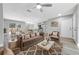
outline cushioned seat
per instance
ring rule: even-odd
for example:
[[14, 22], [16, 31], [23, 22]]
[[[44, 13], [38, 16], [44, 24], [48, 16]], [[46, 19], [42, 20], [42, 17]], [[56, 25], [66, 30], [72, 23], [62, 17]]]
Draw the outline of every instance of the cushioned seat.
[[55, 40], [55, 39], [59, 40], [60, 36], [59, 37], [59, 32], [58, 31], [54, 31], [50, 34], [51, 40]]
[[38, 43], [44, 39], [44, 37], [40, 35], [36, 35], [32, 34], [32, 36], [30, 33], [29, 37], [30, 35], [30, 38], [28, 38], [26, 37], [25, 39], [21, 37], [23, 36], [19, 36], [17, 39], [18, 39], [18, 45], [19, 45], [21, 50], [24, 50]]
[[24, 42], [36, 39], [42, 39], [42, 36], [37, 36], [27, 39], [21, 40]]
[[59, 37], [54, 35], [50, 36], [58, 39]]

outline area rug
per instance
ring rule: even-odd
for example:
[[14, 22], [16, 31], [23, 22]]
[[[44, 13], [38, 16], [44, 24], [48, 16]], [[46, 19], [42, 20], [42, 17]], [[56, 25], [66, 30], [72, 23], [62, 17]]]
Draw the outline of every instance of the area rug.
[[55, 41], [55, 47], [50, 47], [52, 48], [48, 51], [45, 50], [41, 48], [36, 45], [35, 45], [24, 51], [19, 52], [17, 55], [61, 55], [62, 49], [63, 48], [62, 45], [63, 47], [62, 43], [56, 43]]

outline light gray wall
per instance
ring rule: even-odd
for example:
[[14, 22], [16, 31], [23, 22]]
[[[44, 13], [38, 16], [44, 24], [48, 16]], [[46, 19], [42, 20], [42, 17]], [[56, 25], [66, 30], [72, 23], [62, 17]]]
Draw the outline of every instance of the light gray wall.
[[73, 24], [74, 22], [73, 27], [73, 33], [74, 37], [73, 35], [74, 40], [78, 47], [79, 47], [79, 4], [75, 7], [73, 15]]
[[52, 27], [51, 24], [52, 21], [58, 21], [59, 23], [58, 18], [54, 18], [56, 19], [51, 19], [47, 21], [40, 23], [42, 25], [43, 29], [44, 32], [47, 33], [51, 33], [53, 31], [60, 31], [59, 25], [58, 27]]
[[72, 15], [68, 15], [64, 16], [60, 18], [60, 22], [61, 26], [60, 27], [61, 29], [60, 34], [61, 32], [61, 37], [72, 38]]
[[21, 29], [23, 32], [27, 32], [28, 29], [34, 29], [35, 25], [34, 27], [34, 24], [29, 24], [25, 22], [21, 21], [17, 21], [8, 19], [4, 19], [4, 29], [5, 27], [8, 31], [9, 27], [9, 24], [14, 23], [16, 24], [16, 29], [18, 25], [21, 25]]
[[77, 16], [78, 18], [77, 11], [77, 6], [75, 6], [73, 14], [73, 18], [72, 16], [73, 20], [73, 39], [77, 45], [78, 41], [78, 40], [77, 36], [78, 30], [77, 31], [78, 27], [78, 20]]
[[79, 3], [77, 6], [77, 17], [76, 15], [77, 19], [77, 32], [78, 30], [77, 35], [77, 37], [78, 41], [77, 39], [78, 43], [78, 48], [79, 46]]
[[[43, 29], [43, 31], [47, 33], [51, 33], [53, 31], [59, 31], [61, 36], [63, 37], [72, 38], [72, 15], [66, 15], [64, 16], [53, 18], [47, 21], [40, 23], [42, 25]], [[58, 27], [52, 27], [51, 24], [52, 21], [58, 21]]]
[[18, 25], [21, 25], [21, 28], [24, 32], [27, 26], [25, 22], [12, 20], [6, 19], [4, 19], [4, 29], [5, 27], [8, 31], [9, 27], [9, 24], [13, 23], [16, 24], [16, 29]]
[[75, 8], [73, 14], [73, 38], [78, 47], [79, 47], [79, 3]]
[[0, 5], [0, 46], [3, 45], [4, 38], [3, 29], [3, 10], [1, 2]]

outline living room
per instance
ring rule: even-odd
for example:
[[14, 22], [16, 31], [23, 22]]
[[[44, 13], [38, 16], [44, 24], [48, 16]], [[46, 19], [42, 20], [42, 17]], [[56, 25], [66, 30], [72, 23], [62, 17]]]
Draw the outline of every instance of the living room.
[[0, 54], [5, 55], [75, 55], [79, 54], [79, 32], [78, 34], [79, 30], [79, 26], [78, 22], [79, 23], [78, 19], [79, 13], [79, 4], [73, 3], [3, 3], [1, 4], [0, 5], [0, 29], [1, 27], [0, 32]]

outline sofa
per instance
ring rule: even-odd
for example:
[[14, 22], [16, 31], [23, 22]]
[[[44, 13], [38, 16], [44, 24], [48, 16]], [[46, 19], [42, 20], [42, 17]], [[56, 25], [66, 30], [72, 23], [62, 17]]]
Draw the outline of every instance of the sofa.
[[[44, 40], [44, 37], [42, 35], [38, 35], [35, 33], [31, 34], [28, 34], [28, 37], [25, 33], [25, 35], [20, 35], [17, 37], [18, 41], [16, 42], [18, 42], [18, 46], [19, 46], [21, 50], [25, 50], [34, 45], [35, 45], [40, 42]], [[34, 36], [34, 34], [35, 34], [35, 35]]]

